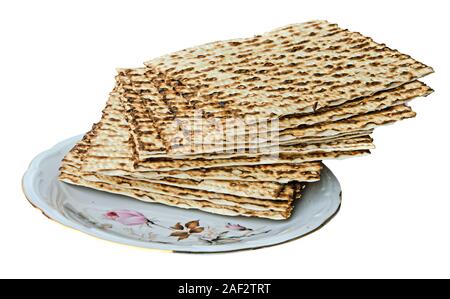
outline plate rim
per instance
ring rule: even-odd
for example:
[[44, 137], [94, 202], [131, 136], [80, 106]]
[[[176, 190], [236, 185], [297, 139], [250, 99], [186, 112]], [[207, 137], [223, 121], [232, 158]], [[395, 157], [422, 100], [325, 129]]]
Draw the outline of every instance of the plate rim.
[[22, 193], [30, 205], [42, 213], [46, 218], [66, 227], [98, 239], [111, 242], [117, 244], [144, 249], [177, 253], [200, 254], [229, 253], [242, 251], [262, 249], [280, 245], [295, 241], [314, 233], [326, 226], [340, 211], [342, 204], [342, 189], [339, 181], [332, 171], [327, 167], [339, 188], [338, 203], [335, 210], [317, 226], [313, 229], [303, 234], [269, 244], [263, 244], [260, 246], [252, 246], [233, 249], [193, 250], [181, 250], [165, 249], [146, 246], [141, 246], [137, 244], [130, 244], [136, 242], [122, 238], [117, 239], [108, 234], [101, 236], [92, 231], [61, 215], [57, 212], [53, 213], [54, 209], [48, 205], [32, 188], [27, 188], [26, 186], [32, 186], [33, 176], [39, 168], [41, 161], [49, 155], [60, 150], [67, 144], [70, 144], [82, 138], [83, 133], [66, 139], [57, 143], [53, 146], [35, 156], [32, 160], [27, 169], [22, 177], [21, 184]]

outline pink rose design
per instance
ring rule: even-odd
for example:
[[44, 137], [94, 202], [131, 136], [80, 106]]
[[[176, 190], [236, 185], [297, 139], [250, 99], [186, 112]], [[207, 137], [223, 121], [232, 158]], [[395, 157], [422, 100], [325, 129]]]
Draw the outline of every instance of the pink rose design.
[[135, 211], [125, 210], [116, 210], [114, 211], [108, 211], [105, 215], [106, 218], [116, 221], [124, 225], [131, 226], [146, 224], [150, 222], [144, 215], [140, 213]]
[[238, 224], [226, 223], [228, 224], [225, 226], [227, 229], [240, 231], [248, 230], [252, 230]]

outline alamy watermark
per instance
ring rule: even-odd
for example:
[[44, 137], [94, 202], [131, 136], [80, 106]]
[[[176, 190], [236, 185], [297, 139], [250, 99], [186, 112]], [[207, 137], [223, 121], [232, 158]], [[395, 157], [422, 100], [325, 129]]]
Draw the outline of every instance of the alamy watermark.
[[182, 155], [188, 155], [210, 153], [228, 155], [262, 155], [277, 159], [279, 152], [279, 123], [278, 119], [269, 119], [255, 120], [231, 117], [224, 118], [206, 117], [200, 112], [195, 112], [192, 117], [184, 118], [177, 118], [172, 121], [169, 128], [165, 128], [167, 132], [170, 132], [170, 147], [172, 153]]

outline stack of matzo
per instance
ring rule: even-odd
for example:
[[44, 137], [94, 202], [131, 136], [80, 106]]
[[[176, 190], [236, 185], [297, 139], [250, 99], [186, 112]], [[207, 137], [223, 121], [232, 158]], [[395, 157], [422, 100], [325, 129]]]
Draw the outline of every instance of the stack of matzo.
[[119, 69], [116, 78], [116, 85], [109, 98], [101, 120], [84, 137], [63, 160], [60, 177], [65, 182], [130, 196], [144, 201], [160, 203], [183, 208], [194, 208], [219, 214], [252, 216], [276, 219], [288, 218], [306, 183], [320, 180], [321, 160], [367, 155], [374, 146], [370, 135], [375, 127], [416, 116], [407, 103], [414, 98], [428, 95], [433, 91], [418, 79], [433, 72], [432, 68], [357, 33], [341, 29], [336, 25], [321, 20], [285, 27], [251, 38], [216, 42], [187, 49], [147, 61], [144, 67], [133, 69]]

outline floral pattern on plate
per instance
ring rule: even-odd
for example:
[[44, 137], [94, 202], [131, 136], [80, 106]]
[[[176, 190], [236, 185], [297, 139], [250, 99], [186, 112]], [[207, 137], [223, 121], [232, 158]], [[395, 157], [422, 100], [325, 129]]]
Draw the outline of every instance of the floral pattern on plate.
[[256, 229], [243, 226], [237, 223], [226, 222], [221, 226], [204, 224], [199, 220], [191, 220], [184, 223], [178, 222], [171, 225], [159, 220], [145, 216], [143, 213], [137, 211], [124, 209], [116, 210], [100, 211], [96, 211], [100, 216], [96, 216], [94, 211], [83, 213], [77, 212], [69, 205], [65, 205], [65, 210], [82, 221], [102, 230], [109, 231], [142, 241], [155, 242], [166, 244], [175, 243], [189, 239], [198, 243], [209, 245], [228, 244], [242, 241], [244, 239], [250, 238], [269, 233], [270, 229], [262, 227]]
[[82, 136], [76, 136], [60, 143], [51, 149], [38, 155], [32, 162], [23, 179], [23, 189], [26, 197], [32, 205], [39, 209], [48, 217], [60, 223], [93, 236], [111, 241], [134, 246], [179, 252], [199, 253], [224, 252], [260, 248], [275, 245], [299, 238], [313, 232], [324, 225], [338, 212], [341, 202], [341, 188], [336, 178], [325, 165], [322, 171], [322, 181], [308, 184], [301, 200], [297, 202], [292, 216], [288, 220], [278, 221], [266, 219], [217, 215], [200, 211], [183, 209], [139, 201], [128, 197], [62, 183], [57, 178], [61, 160]]

